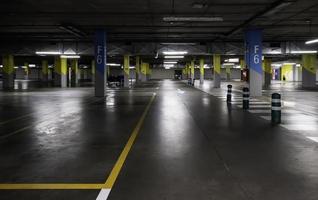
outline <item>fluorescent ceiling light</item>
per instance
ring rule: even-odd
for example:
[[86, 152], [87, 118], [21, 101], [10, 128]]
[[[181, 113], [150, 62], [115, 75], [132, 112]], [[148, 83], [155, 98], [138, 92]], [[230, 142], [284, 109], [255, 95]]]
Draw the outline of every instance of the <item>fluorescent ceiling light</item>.
[[277, 64], [275, 63], [270, 65], [273, 67], [281, 67], [283, 65], [281, 64]]
[[177, 61], [164, 61], [164, 64], [177, 64]]
[[105, 65], [110, 66], [121, 66], [121, 64], [113, 63], [108, 63]]
[[135, 69], [135, 66], [130, 66], [129, 69]]
[[2, 66], [4, 65], [0, 65], [0, 68], [4, 67]]
[[168, 59], [173, 59], [180, 58], [180, 59], [185, 57], [183, 56], [166, 56], [163, 58]]
[[80, 58], [80, 56], [78, 55], [62, 55], [59, 57], [64, 58]]
[[314, 50], [307, 50], [309, 51], [303, 50], [299, 51], [291, 51], [292, 54], [314, 54], [318, 52]]
[[29, 64], [29, 67], [32, 68], [36, 67], [36, 65], [34, 64]]
[[219, 22], [223, 21], [223, 18], [221, 17], [163, 17], [163, 21], [168, 22]]
[[163, 54], [166, 55], [184, 55], [188, 53], [187, 51], [164, 51]]
[[20, 67], [16, 66], [15, 65], [14, 69], [18, 69]]
[[296, 64], [296, 67], [301, 67], [301, 64]]
[[36, 54], [41, 55], [59, 55], [62, 53], [58, 51], [37, 51]]
[[232, 63], [225, 63], [222, 65], [227, 66], [234, 66], [236, 64]]
[[239, 58], [229, 58], [228, 61], [229, 62], [235, 63], [239, 63]]
[[172, 64], [164, 64], [164, 67], [174, 67], [174, 65]]
[[283, 65], [295, 65], [297, 63], [283, 63]]
[[309, 44], [318, 43], [318, 39], [313, 39], [315, 40], [311, 40], [304, 43], [306, 44]]

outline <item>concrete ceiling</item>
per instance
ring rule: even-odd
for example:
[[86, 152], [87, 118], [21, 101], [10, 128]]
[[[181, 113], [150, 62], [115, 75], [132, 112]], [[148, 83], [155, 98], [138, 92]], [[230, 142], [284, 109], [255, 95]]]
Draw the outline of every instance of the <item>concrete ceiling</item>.
[[[30, 40], [35, 41], [91, 41], [94, 31], [98, 28], [104, 28], [108, 30], [108, 41], [113, 42], [192, 42], [231, 41], [242, 40], [242, 29], [248, 26], [257, 26], [264, 29], [264, 37], [266, 41], [306, 40], [318, 33], [318, 2], [314, 0], [302, 0], [294, 1], [270, 16], [265, 16], [266, 12], [278, 6], [285, 1], [265, 0], [216, 0], [212, 1], [178, 0], [136, 0], [132, 1], [122, 0], [96, 0], [92, 1], [76, 0], [43, 0], [39, 1], [29, 0], [12, 0], [1, 2], [0, 13], [0, 37], [2, 41]], [[197, 17], [223, 17], [223, 22], [164, 22], [162, 18], [168, 16]], [[64, 28], [68, 26], [72, 27], [75, 33]]]

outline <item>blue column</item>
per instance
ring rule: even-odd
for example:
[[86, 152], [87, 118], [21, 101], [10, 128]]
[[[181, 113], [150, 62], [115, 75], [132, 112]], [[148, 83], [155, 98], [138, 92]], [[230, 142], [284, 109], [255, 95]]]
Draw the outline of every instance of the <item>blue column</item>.
[[106, 34], [105, 30], [97, 30], [95, 34], [95, 96], [100, 97], [104, 97], [106, 94], [106, 80], [107, 82], [106, 73], [106, 46]]
[[262, 67], [262, 30], [258, 29], [248, 29], [245, 33], [245, 58], [247, 66], [249, 70], [249, 75], [250, 95], [253, 96], [261, 96], [262, 94], [262, 78], [263, 74]]

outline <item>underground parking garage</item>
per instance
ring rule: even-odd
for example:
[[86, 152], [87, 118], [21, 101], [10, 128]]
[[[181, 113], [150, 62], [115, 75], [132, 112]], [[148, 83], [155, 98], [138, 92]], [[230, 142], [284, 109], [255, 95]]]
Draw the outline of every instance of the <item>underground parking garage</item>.
[[104, 1], [40, 1], [13, 0], [1, 3], [0, 13], [0, 199], [74, 199], [79, 200], [158, 199], [272, 200], [318, 200], [318, 148], [318, 71], [317, 62], [318, 40], [318, 3], [313, 0], [250, 0], [196, 1], [192, 0]]

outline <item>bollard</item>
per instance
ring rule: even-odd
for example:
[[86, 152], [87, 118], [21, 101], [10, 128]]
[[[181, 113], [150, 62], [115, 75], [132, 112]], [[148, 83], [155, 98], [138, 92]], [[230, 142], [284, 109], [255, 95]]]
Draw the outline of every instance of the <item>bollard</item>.
[[245, 110], [249, 109], [249, 98], [250, 94], [249, 92], [249, 88], [245, 87], [243, 89], [243, 109]]
[[272, 100], [271, 117], [271, 121], [273, 124], [277, 124], [281, 123], [281, 95], [277, 93], [273, 93], [272, 96]]
[[227, 88], [228, 88], [227, 95], [227, 103], [230, 103], [231, 102], [232, 94], [232, 85], [228, 85]]
[[192, 84], [193, 87], [195, 84], [195, 79], [193, 79]]

